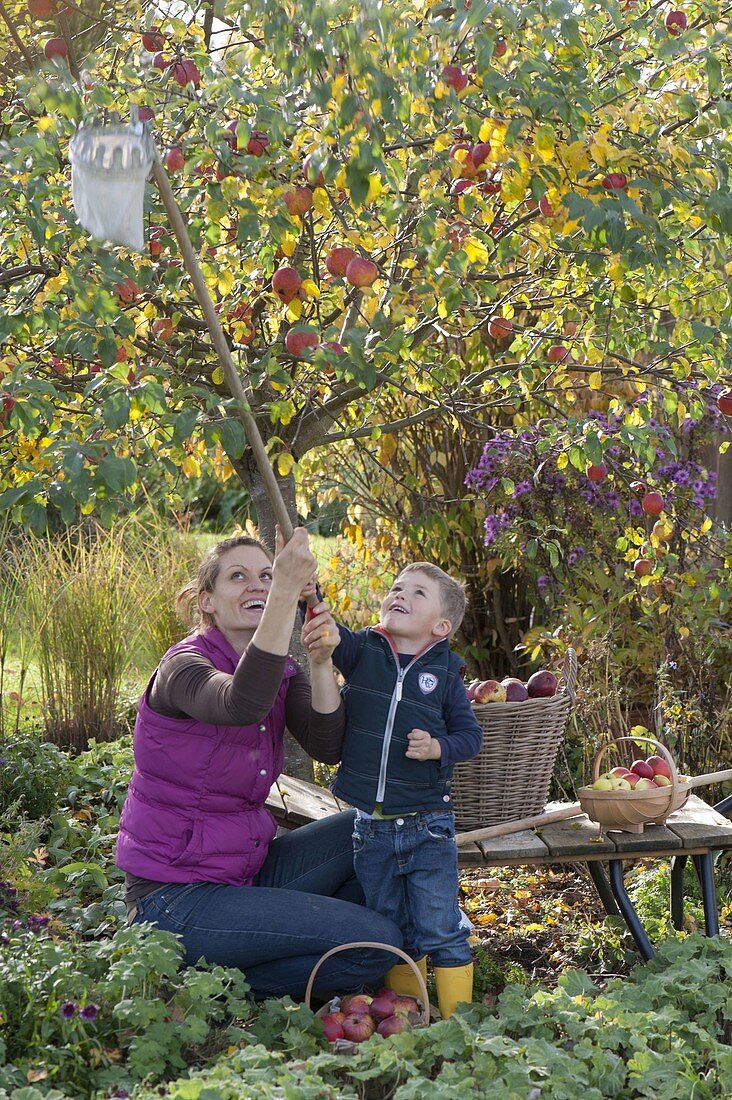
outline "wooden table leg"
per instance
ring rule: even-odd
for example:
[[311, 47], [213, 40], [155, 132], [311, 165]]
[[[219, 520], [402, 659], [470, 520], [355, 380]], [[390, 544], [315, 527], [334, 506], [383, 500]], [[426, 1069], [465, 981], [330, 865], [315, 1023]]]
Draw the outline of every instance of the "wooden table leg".
[[625, 889], [623, 878], [623, 859], [609, 859], [610, 884], [614, 897], [644, 961], [648, 961], [655, 956], [654, 950], [639, 918]]
[[701, 889], [705, 920], [705, 932], [707, 936], [718, 936], [720, 932], [719, 926], [717, 902], [714, 874], [713, 854], [708, 852], [703, 854], [692, 856], [694, 863]]

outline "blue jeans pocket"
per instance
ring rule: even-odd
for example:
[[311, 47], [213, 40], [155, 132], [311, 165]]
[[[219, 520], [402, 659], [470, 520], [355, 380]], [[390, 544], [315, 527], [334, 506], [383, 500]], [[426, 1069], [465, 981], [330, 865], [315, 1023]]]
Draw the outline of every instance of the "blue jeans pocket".
[[431, 814], [425, 815], [423, 822], [428, 834], [432, 839], [444, 842], [454, 842], [455, 838], [455, 829], [454, 818], [451, 813], [445, 814], [436, 814]]

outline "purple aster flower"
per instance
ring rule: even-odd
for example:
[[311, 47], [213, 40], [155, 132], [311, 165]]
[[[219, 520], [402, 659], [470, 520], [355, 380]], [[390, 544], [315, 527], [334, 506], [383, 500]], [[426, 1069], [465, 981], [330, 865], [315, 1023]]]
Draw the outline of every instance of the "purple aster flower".
[[63, 1018], [70, 1019], [75, 1015], [77, 1008], [77, 1004], [71, 1000], [63, 1003], [60, 1009], [60, 1012]]
[[532, 483], [528, 480], [523, 480], [516, 485], [512, 497], [517, 498], [532, 491]]
[[706, 486], [704, 481], [698, 479], [692, 482], [692, 488], [697, 495], [703, 492]]
[[540, 575], [537, 579], [537, 586], [540, 591], [546, 588], [550, 585], [550, 578], [546, 575]]
[[30, 915], [27, 921], [27, 927], [31, 928], [38, 927], [44, 927], [48, 925], [50, 919], [48, 916]]
[[98, 1013], [98, 1006], [92, 1003], [83, 1007], [80, 1012], [80, 1017], [86, 1021], [93, 1021]]

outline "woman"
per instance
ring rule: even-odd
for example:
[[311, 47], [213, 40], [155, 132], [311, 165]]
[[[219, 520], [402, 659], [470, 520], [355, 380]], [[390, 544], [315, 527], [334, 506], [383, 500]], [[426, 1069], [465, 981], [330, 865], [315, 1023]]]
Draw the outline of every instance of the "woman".
[[[311, 684], [287, 653], [299, 595], [313, 583], [317, 565], [302, 527], [284, 547], [280, 536], [274, 564], [262, 544], [242, 536], [215, 545], [200, 566], [197, 583], [186, 587], [178, 600], [196, 604], [200, 619], [199, 630], [167, 651], [140, 700], [134, 736], [135, 767], [121, 817], [116, 862], [126, 873], [126, 899], [130, 921], [151, 923], [180, 935], [189, 965], [201, 959], [243, 970], [256, 997], [286, 994], [301, 998], [313, 965], [327, 950], [341, 943], [365, 939], [401, 946], [401, 933], [391, 921], [364, 908], [352, 864], [353, 813], [341, 813], [275, 839], [276, 825], [264, 802], [283, 765], [283, 735], [286, 726], [311, 756], [327, 764], [339, 761], [345, 717], [330, 659], [339, 635], [324, 603], [302, 629], [310, 660]], [[384, 951], [359, 949], [334, 956], [319, 970], [315, 992], [324, 996], [378, 982], [394, 959]]]

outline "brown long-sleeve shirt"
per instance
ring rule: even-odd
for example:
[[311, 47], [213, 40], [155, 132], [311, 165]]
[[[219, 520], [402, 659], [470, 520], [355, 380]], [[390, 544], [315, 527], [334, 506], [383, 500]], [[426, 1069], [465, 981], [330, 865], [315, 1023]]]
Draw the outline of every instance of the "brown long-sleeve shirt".
[[[232, 675], [217, 670], [205, 656], [190, 652], [178, 653], [160, 663], [148, 696], [149, 706], [159, 714], [173, 718], [192, 718], [218, 725], [247, 726], [261, 721], [271, 708], [282, 680], [286, 658], [265, 652], [250, 644]], [[323, 763], [337, 763], [340, 759], [345, 723], [343, 703], [334, 713], [324, 714], [312, 709], [310, 683], [300, 669], [289, 681], [285, 704], [286, 725], [294, 737], [311, 757]], [[128, 907], [165, 884], [128, 874], [125, 879], [125, 899]]]

